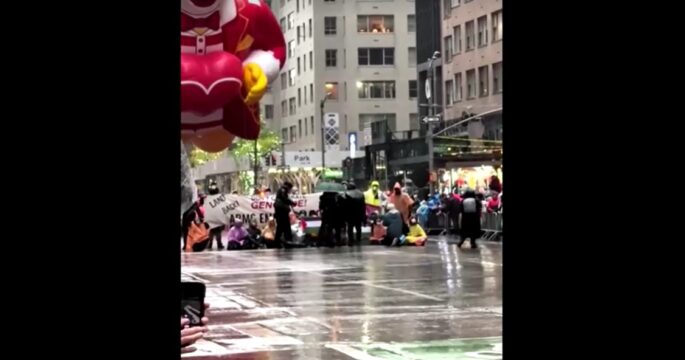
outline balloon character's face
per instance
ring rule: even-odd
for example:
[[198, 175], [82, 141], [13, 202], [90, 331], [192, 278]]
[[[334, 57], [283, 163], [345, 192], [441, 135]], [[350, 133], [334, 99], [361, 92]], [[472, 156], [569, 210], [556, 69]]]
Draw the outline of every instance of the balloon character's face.
[[181, 9], [188, 14], [200, 16], [201, 15], [206, 15], [219, 9], [220, 1], [218, 0], [182, 0]]

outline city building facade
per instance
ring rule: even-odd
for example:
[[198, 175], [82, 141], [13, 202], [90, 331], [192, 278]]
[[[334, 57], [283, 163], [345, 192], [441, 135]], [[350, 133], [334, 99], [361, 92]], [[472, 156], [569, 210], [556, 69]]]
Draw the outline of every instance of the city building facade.
[[[349, 137], [354, 136], [353, 146], [357, 149], [385, 139], [386, 127], [391, 131], [419, 130], [417, 102], [418, 86], [416, 79], [416, 33], [415, 2], [410, 0], [273, 0], [270, 7], [283, 28], [287, 45], [287, 60], [278, 80], [270, 86], [270, 96], [262, 104], [267, 126], [281, 134], [288, 150], [321, 151], [321, 130], [325, 129], [327, 150], [349, 151]], [[325, 103], [326, 125], [322, 127], [321, 104], [325, 97]], [[327, 161], [326, 166], [340, 167], [339, 163]]]
[[[442, 0], [442, 36], [443, 62], [442, 72], [443, 78], [442, 85], [444, 93], [444, 115], [447, 122], [457, 121], [471, 114], [480, 114], [502, 107], [503, 79], [503, 62], [502, 54], [503, 32], [502, 25], [503, 17], [501, 0]], [[482, 117], [480, 122], [465, 124], [463, 131], [472, 137], [481, 137], [487, 140], [502, 140], [502, 112]]]

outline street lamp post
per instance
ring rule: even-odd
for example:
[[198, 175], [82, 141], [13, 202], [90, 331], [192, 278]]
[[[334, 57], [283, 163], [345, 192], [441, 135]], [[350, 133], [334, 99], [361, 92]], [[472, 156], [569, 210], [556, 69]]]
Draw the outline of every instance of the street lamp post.
[[429, 189], [431, 196], [434, 191], [434, 186], [432, 177], [434, 172], [434, 141], [433, 128], [435, 121], [436, 110], [435, 112], [434, 98], [436, 97], [436, 70], [433, 62], [442, 56], [439, 51], [435, 51], [432, 57], [428, 59], [429, 61], [429, 78], [431, 79], [430, 84], [430, 96], [427, 96], [428, 104], [428, 113], [429, 115], [427, 121], [428, 125], [427, 138], [428, 153], [429, 173]]

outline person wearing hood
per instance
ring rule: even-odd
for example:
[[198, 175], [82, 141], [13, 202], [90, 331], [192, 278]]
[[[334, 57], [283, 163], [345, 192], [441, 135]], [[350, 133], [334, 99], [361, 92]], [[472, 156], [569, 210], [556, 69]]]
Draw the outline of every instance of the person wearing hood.
[[481, 226], [480, 219], [483, 205], [480, 201], [476, 199], [476, 195], [474, 191], [469, 189], [464, 193], [463, 197], [464, 199], [458, 207], [458, 212], [460, 216], [460, 240], [457, 245], [461, 248], [461, 247], [468, 237], [470, 240], [472, 250], [477, 248], [476, 240], [481, 236]]
[[387, 211], [383, 218], [383, 224], [386, 228], [386, 235], [383, 241], [383, 245], [389, 246], [395, 244], [399, 242], [399, 238], [403, 236], [403, 225], [404, 223], [401, 215], [393, 203], [389, 203], [387, 207]]
[[228, 233], [228, 240], [227, 249], [230, 250], [242, 249], [245, 241], [249, 235], [247, 231], [243, 226], [243, 223], [241, 219], [236, 219], [233, 225], [230, 229]]
[[246, 248], [257, 249], [262, 246], [261, 235], [261, 231], [258, 226], [257, 218], [252, 218], [249, 222], [247, 230], [248, 236], [246, 240]]
[[425, 232], [414, 216], [410, 220], [409, 231], [408, 235], [405, 236], [402, 243], [407, 245], [424, 246], [427, 240], [427, 236]]
[[400, 213], [402, 217], [402, 221], [408, 224], [410, 216], [410, 212], [414, 202], [409, 195], [402, 191], [400, 183], [396, 182], [393, 189], [393, 192], [390, 198], [390, 201]]
[[375, 211], [376, 212], [381, 213], [382, 205], [386, 200], [385, 194], [380, 190], [379, 181], [372, 181], [368, 190], [364, 194], [364, 200], [366, 207], [366, 216], [368, 216]]
[[417, 210], [417, 220], [419, 224], [420, 224], [423, 229], [427, 228], [430, 211], [430, 209], [426, 201], [422, 200]]

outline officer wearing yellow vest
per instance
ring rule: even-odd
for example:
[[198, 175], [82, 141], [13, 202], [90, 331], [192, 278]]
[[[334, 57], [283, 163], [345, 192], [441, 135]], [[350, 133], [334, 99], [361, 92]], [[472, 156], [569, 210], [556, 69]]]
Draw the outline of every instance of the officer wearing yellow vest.
[[382, 206], [386, 202], [386, 197], [384, 193], [378, 188], [380, 187], [379, 182], [374, 180], [372, 181], [368, 190], [364, 192], [364, 196], [366, 207], [366, 211], [367, 217], [374, 212], [381, 214]]

